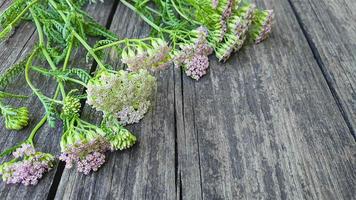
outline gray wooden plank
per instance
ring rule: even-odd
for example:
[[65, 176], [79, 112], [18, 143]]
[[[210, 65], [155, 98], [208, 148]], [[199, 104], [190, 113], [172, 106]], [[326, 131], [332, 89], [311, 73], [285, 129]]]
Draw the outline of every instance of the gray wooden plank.
[[316, 58], [325, 75], [333, 93], [338, 102], [341, 109], [356, 140], [356, 52], [356, 1], [350, 0], [331, 0], [309, 1], [311, 0], [302, 1], [290, 0], [290, 1], [298, 16], [298, 18], [313, 49]]
[[1, 13], [10, 5], [11, 1], [12, 0], [3, 0], [1, 1], [0, 2], [0, 13]]
[[182, 199], [354, 199], [356, 182], [355, 143], [331, 93], [320, 69], [292, 11], [288, 1], [262, 0], [257, 2], [259, 7], [271, 8], [275, 10], [276, 18], [271, 37], [260, 45], [245, 47], [225, 64], [218, 64], [214, 57], [209, 73], [197, 83], [184, 76], [181, 83], [177, 82], [175, 87], [177, 120], [178, 174]]
[[[42, 105], [26, 86], [26, 82], [23, 76], [21, 76], [5, 89], [8, 91], [31, 95], [29, 99], [20, 102], [14, 101], [10, 103], [15, 106], [29, 106], [31, 113], [30, 126], [19, 132], [8, 131], [5, 128], [2, 120], [0, 128], [2, 135], [0, 141], [1, 146], [0, 149], [1, 151], [18, 143], [26, 138], [31, 130], [37, 123], [43, 115], [43, 110]], [[9, 40], [0, 44], [0, 57], [3, 62], [0, 65], [1, 72], [27, 54], [32, 48], [37, 39], [37, 34], [34, 34], [34, 27], [28, 23], [20, 26]], [[54, 181], [54, 177], [57, 171], [57, 167], [56, 167], [40, 181], [38, 185], [27, 187], [20, 185], [5, 185], [1, 180], [0, 185], [0, 199], [45, 199], [49, 194], [50, 188]], [[37, 138], [38, 150], [51, 153], [55, 155], [59, 155], [59, 143], [61, 132], [62, 132], [60, 122], [56, 128], [51, 128], [46, 125], [39, 131]], [[108, 19], [110, 12], [101, 12], [104, 10], [110, 10], [115, 2], [107, 2], [102, 4], [90, 5], [87, 9], [89, 13], [101, 23], [105, 25]], [[53, 94], [55, 87], [54, 81], [34, 73], [31, 78], [35, 84], [46, 94]], [[85, 55], [83, 51], [78, 51], [76, 55], [76, 67], [79, 65], [84, 65], [83, 62], [78, 62], [79, 58], [82, 59]], [[89, 72], [91, 66], [86, 66]], [[2, 158], [1, 162], [5, 160]]]
[[[138, 124], [128, 127], [138, 138], [138, 143], [131, 149], [120, 152], [115, 152], [108, 155], [108, 161], [99, 171], [86, 176], [77, 172], [75, 169], [65, 170], [60, 183], [56, 197], [56, 199], [176, 199], [175, 176], [175, 165], [174, 94], [173, 69], [169, 69], [155, 75], [157, 79], [158, 83], [157, 91], [152, 102], [153, 106], [143, 120]], [[135, 14], [120, 3], [119, 4], [112, 22], [111, 30], [117, 33], [119, 37], [143, 37], [148, 35], [148, 26]], [[93, 122], [100, 123], [99, 113], [87, 106], [83, 113], [83, 117]], [[118, 68], [121, 66], [117, 63], [113, 63]]]

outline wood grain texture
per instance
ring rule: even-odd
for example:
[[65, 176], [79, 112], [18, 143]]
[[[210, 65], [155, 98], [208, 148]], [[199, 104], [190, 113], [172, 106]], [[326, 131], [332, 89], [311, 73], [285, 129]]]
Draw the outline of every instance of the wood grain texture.
[[356, 51], [356, 1], [350, 0], [322, 0], [316, 1], [306, 0], [302, 1], [296, 0], [290, 0], [290, 1], [298, 16], [299, 21], [304, 30], [318, 62], [325, 75], [333, 93], [339, 104], [340, 109], [343, 113], [346, 120], [349, 124], [350, 129], [356, 138]]
[[[110, 153], [107, 158], [107, 163], [97, 172], [86, 176], [79, 173], [74, 169], [64, 171], [57, 193], [56, 199], [176, 199], [175, 176], [175, 159], [174, 92], [173, 69], [155, 74], [158, 82], [157, 90], [153, 98], [152, 106], [149, 112], [141, 122], [128, 128], [138, 137], [138, 143], [131, 149], [119, 152]], [[127, 37], [143, 37], [148, 35], [149, 31], [148, 26], [135, 14], [120, 3], [119, 4], [112, 22], [111, 30], [116, 33], [122, 38]], [[83, 117], [95, 123], [100, 123], [99, 113], [87, 106], [83, 113]], [[117, 63], [113, 63], [118, 68], [121, 66]]]
[[[348, 17], [353, 20], [351, 11], [333, 2], [309, 2], [290, 0], [297, 11], [316, 9], [316, 16], [323, 16], [320, 5], [329, 4], [327, 15], [334, 23], [326, 24], [327, 20], [312, 21], [312, 17], [301, 17], [302, 24], [309, 34], [306, 39], [288, 1], [262, 0], [257, 2], [259, 7], [274, 8], [276, 15], [276, 20], [271, 38], [259, 45], [246, 47], [224, 64], [220, 64], [212, 57], [210, 72], [197, 83], [181, 74], [181, 70], [171, 69], [156, 74], [158, 81], [157, 91], [153, 99], [154, 105], [142, 121], [128, 128], [138, 136], [139, 142], [132, 149], [108, 154], [108, 161], [99, 171], [86, 176], [73, 170], [65, 170], [61, 178], [55, 199], [220, 199], [353, 199], [356, 195], [356, 164], [355, 160], [356, 146], [348, 127], [329, 87], [330, 80], [325, 81], [323, 74], [327, 69], [337, 86], [332, 85], [342, 101], [342, 108], [349, 108], [349, 116], [353, 116], [353, 97], [346, 94], [354, 88], [354, 72], [352, 66], [355, 62], [353, 53], [355, 49], [353, 43], [346, 44], [347, 39], [354, 40], [352, 23], [334, 11], [344, 9]], [[35, 40], [34, 29], [29, 25], [20, 26], [9, 42], [0, 44], [0, 72], [26, 54]], [[136, 15], [119, 3], [110, 29], [122, 37], [140, 37], [147, 36], [148, 28]], [[42, 199], [46, 198], [56, 170], [52, 170], [36, 187], [6, 186], [0, 182], [0, 199]], [[52, 140], [59, 140], [61, 130], [44, 127], [37, 138], [44, 151], [59, 153], [58, 146], [51, 146]], [[19, 133], [5, 131], [4, 127], [0, 127], [3, 136], [0, 142], [0, 150], [10, 147], [28, 136], [30, 127]], [[107, 2], [89, 7], [89, 12], [104, 24], [107, 20], [112, 2]], [[41, 106], [34, 96], [22, 102], [11, 102], [15, 105], [31, 105], [32, 119], [38, 119], [41, 115]], [[99, 114], [88, 106], [83, 109], [83, 117], [95, 123], [100, 121]], [[20, 79], [8, 87], [9, 91], [30, 93], [29, 89], [20, 89], [19, 85], [26, 83]], [[52, 81], [43, 79], [35, 81], [44, 91], [53, 92], [54, 87], [49, 87]], [[339, 42], [333, 32], [346, 29], [348, 24], [349, 29], [344, 39]], [[319, 37], [316, 33], [326, 26], [332, 26]], [[344, 57], [337, 54], [338, 48], [349, 53]], [[315, 42], [315, 47], [310, 48], [308, 40]], [[320, 58], [315, 59], [315, 48], [320, 54]], [[347, 1], [350, 9], [355, 5]], [[84, 53], [79, 51], [78, 60]], [[335, 66], [341, 66], [335, 73]], [[330, 38], [333, 42], [323, 41]], [[320, 69], [320, 60], [324, 63]], [[120, 64], [112, 63], [118, 68]]]
[[[24, 76], [22, 75], [4, 90], [22, 94], [27, 94], [31, 98], [21, 101], [10, 101], [11, 105], [16, 106], [25, 106], [29, 107], [31, 115], [30, 118], [30, 126], [19, 132], [5, 130], [3, 119], [1, 121], [0, 130], [2, 134], [0, 141], [0, 150], [2, 151], [22, 141], [27, 138], [32, 129], [44, 115], [44, 110], [42, 105], [39, 101], [36, 96], [32, 95], [32, 91], [27, 86]], [[37, 40], [37, 35], [34, 28], [30, 23], [27, 23], [18, 27], [10, 39], [0, 44], [0, 60], [4, 62], [0, 62], [0, 71], [2, 72], [11, 65], [27, 55]], [[35, 186], [26, 187], [21, 185], [6, 185], [1, 180], [0, 185], [0, 199], [46, 199], [49, 194], [50, 188], [54, 181], [54, 177], [58, 168], [56, 166], [50, 173], [46, 174], [44, 178]], [[59, 155], [59, 141], [62, 131], [60, 121], [55, 128], [51, 128], [46, 124], [40, 130], [37, 135], [36, 141], [38, 148], [38, 150], [51, 153], [55, 155]], [[54, 81], [34, 73], [32, 73], [31, 78], [35, 85], [45, 94], [49, 96], [53, 95], [56, 85]], [[101, 23], [105, 25], [109, 16], [109, 12], [98, 12], [104, 10], [110, 10], [113, 5], [113, 2], [109, 2], [102, 4], [90, 5], [87, 9], [92, 16], [96, 18]], [[74, 57], [82, 59], [86, 54], [82, 51], [77, 51]], [[91, 66], [84, 66], [83, 62], [75, 62], [77, 67], [87, 67], [88, 72]], [[2, 163], [5, 159], [1, 159]]]
[[271, 37], [260, 45], [245, 47], [225, 64], [219, 64], [213, 59], [209, 74], [202, 78], [199, 82], [195, 82], [184, 76], [181, 83], [177, 82], [176, 91], [178, 162], [178, 174], [182, 199], [352, 199], [356, 196], [355, 191], [356, 176], [355, 171], [355, 143], [331, 93], [320, 69], [292, 11], [289, 1], [265, 0], [257, 2], [259, 7], [275, 9], [276, 18]]

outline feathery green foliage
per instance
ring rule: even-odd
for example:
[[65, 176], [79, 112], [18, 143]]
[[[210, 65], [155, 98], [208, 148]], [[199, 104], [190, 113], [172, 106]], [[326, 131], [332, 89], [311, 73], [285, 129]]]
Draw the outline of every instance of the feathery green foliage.
[[28, 56], [27, 56], [19, 62], [13, 65], [7, 69], [4, 73], [0, 75], [0, 88], [5, 88], [13, 79], [17, 77], [25, 70], [25, 66], [28, 58]]
[[[59, 158], [69, 165], [73, 162], [68, 155], [72, 153], [80, 156], [75, 160], [78, 164], [78, 171], [87, 173], [100, 167], [103, 163], [103, 154], [109, 147], [113, 150], [121, 150], [131, 147], [137, 140], [135, 136], [123, 127], [122, 117], [132, 123], [140, 120], [147, 111], [150, 104], [148, 97], [153, 90], [152, 86], [155, 85], [155, 78], [149, 73], [153, 68], [164, 67], [170, 60], [170, 49], [164, 41], [158, 38], [126, 39], [120, 39], [114, 34], [98, 23], [81, 8], [88, 0], [15, 0], [12, 4], [0, 17], [0, 39], [6, 39], [14, 29], [24, 20], [31, 21], [35, 26], [39, 39], [30, 54], [17, 64], [10, 67], [0, 76], [0, 87], [4, 89], [13, 80], [24, 73], [27, 84], [44, 108], [44, 116], [34, 128], [26, 140], [2, 153], [0, 157], [6, 156], [17, 150], [30, 146], [34, 147], [34, 139], [36, 134], [46, 121], [53, 128], [58, 120], [62, 120], [63, 128], [63, 135], [61, 140], [62, 154]], [[110, 77], [119, 73], [126, 77], [129, 81], [118, 90], [125, 91], [137, 91], [133, 93], [126, 92], [130, 97], [120, 111], [120, 120], [106, 117], [100, 126], [92, 124], [81, 119], [80, 114], [83, 99], [91, 99], [96, 95], [89, 92], [85, 94], [78, 94], [82, 87], [88, 87], [96, 77], [89, 74], [90, 69], [85, 69], [86, 66], [73, 67], [77, 58], [73, 58], [73, 53], [78, 51], [81, 47], [87, 51], [87, 61], [97, 65], [97, 74], [106, 74]], [[1, 102], [5, 98], [27, 98], [24, 96], [0, 91], [0, 104], [1, 114], [5, 120], [6, 129], [19, 130], [28, 125], [29, 119], [29, 111], [26, 107], [14, 108]], [[124, 62], [129, 67], [130, 56], [134, 57], [138, 54], [142, 54], [140, 59], [135, 60], [152, 69], [143, 69], [138, 72], [114, 71], [110, 65], [105, 62], [109, 53], [114, 54]], [[55, 81], [57, 87], [52, 98], [40, 88], [33, 79], [41, 76], [45, 76]], [[104, 100], [120, 98], [126, 98], [118, 96], [103, 95]], [[118, 113], [105, 112], [106, 116], [117, 116]], [[100, 162], [90, 163], [92, 157], [96, 157]], [[5, 180], [13, 180], [10, 172]], [[103, 89], [107, 94], [111, 93], [107, 89]], [[153, 21], [153, 16], [146, 12]], [[94, 42], [93, 47], [89, 39]], [[144, 102], [140, 102], [144, 95]], [[83, 165], [88, 162], [88, 166]], [[140, 5], [144, 8], [145, 4]]]

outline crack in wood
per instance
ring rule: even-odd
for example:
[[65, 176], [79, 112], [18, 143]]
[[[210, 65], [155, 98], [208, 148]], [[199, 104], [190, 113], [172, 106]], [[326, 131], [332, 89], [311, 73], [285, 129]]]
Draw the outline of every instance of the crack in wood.
[[321, 71], [330, 91], [341, 114], [349, 130], [355, 141], [356, 141], [356, 136], [355, 129], [356, 127], [353, 127], [351, 121], [350, 117], [346, 114], [345, 109], [346, 109], [341, 102], [342, 102], [341, 98], [333, 84], [332, 79], [325, 66], [321, 57], [318, 49], [313, 41], [311, 37], [308, 33], [303, 22], [298, 13], [296, 10], [294, 3], [290, 0], [288, 0], [292, 10], [301, 29], [313, 54], [314, 58], [316, 61]]

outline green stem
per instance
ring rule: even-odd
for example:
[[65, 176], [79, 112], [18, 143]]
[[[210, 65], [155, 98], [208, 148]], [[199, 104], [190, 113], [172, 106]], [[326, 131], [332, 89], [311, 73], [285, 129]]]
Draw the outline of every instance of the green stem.
[[100, 50], [101, 50], [112, 47], [112, 46], [116, 46], [126, 42], [140, 42], [149, 40], [153, 40], [155, 38], [148, 37], [150, 38], [136, 39], [125, 39], [113, 42], [109, 44], [104, 45], [93, 49], [94, 52]]
[[37, 90], [33, 85], [30, 79], [29, 74], [30, 67], [33, 59], [37, 53], [38, 49], [38, 46], [31, 54], [26, 64], [25, 69], [25, 78], [27, 82], [27, 83], [36, 95], [38, 96], [38, 94]]
[[87, 87], [87, 85], [83, 82], [79, 80], [71, 78], [66, 78], [67, 81], [70, 81], [81, 85], [85, 87]]
[[67, 52], [63, 65], [62, 69], [63, 71], [67, 68], [71, 54], [72, 52], [74, 40], [74, 36], [72, 35], [69, 43]]
[[189, 22], [192, 22], [198, 25], [200, 25], [200, 23], [192, 19], [191, 19], [188, 17], [182, 12], [180, 10], [176, 4], [175, 4], [174, 0], [170, 0], [173, 6], [179, 15]]
[[[120, 0], [123, 4], [135, 12], [148, 24], [153, 28], [159, 32], [164, 32], [171, 35], [175, 34], [175, 32], [181, 32], [183, 34], [188, 34], [188, 32], [187, 31], [179, 30], [174, 30], [174, 31], [162, 28], [158, 26], [144, 15], [140, 12], [132, 5], [125, 0]], [[199, 23], [193, 20], [189, 19], [187, 19], [191, 22], [196, 23], [200, 24]]]
[[[162, 14], [158, 11], [146, 5], [145, 4], [145, 8], [146, 8], [150, 11], [159, 16], [162, 16]], [[138, 0], [132, 0], [136, 3], [137, 3], [140, 1]]]
[[153, 28], [157, 30], [159, 32], [163, 31], [162, 30], [162, 29], [150, 20], [143, 14], [140, 12], [132, 5], [126, 1], [124, 0], [120, 0], [122, 3], [133, 11], [137, 13], [141, 18]]
[[73, 34], [86, 49], [89, 53], [95, 60], [100, 68], [102, 69], [106, 69], [104, 65], [101, 61], [97, 56], [93, 50], [89, 45], [77, 32], [73, 30], [72, 32]]
[[[72, 31], [72, 33], [80, 42], [87, 50], [95, 60], [100, 68], [102, 69], [106, 69], [104, 65], [97, 56], [94, 52], [93, 50], [87, 42], [71, 27]], [[70, 24], [67, 18], [63, 12], [58, 9], [57, 3], [56, 3], [52, 0], [48, 0], [48, 1], [57, 11], [61, 16], [64, 21], [69, 24]]]
[[[31, 133], [27, 140], [33, 146], [34, 146], [34, 142], [33, 141], [35, 136], [38, 131], [44, 124], [47, 120], [47, 116], [46, 114], [34, 128], [31, 132]], [[73, 37], [72, 37], [68, 47], [68, 49], [65, 60], [63, 65], [62, 70], [65, 70], [67, 67], [72, 50], [73, 44]], [[59, 84], [56, 89], [55, 93], [53, 97], [53, 99], [57, 99], [59, 95], [60, 89]]]
[[34, 148], [34, 143], [33, 141], [35, 136], [37, 132], [43, 125], [46, 121], [47, 119], [47, 115], [45, 115], [41, 120], [34, 128], [31, 132], [31, 133], [27, 139], [27, 140]]
[[[39, 48], [40, 48], [48, 63], [52, 69], [53, 70], [57, 70], [57, 68], [55, 64], [50, 56], [48, 52], [44, 46], [44, 36], [43, 32], [42, 27], [37, 17], [33, 11], [34, 10], [30, 9], [31, 14], [34, 20], [37, 30], [39, 38]], [[65, 97], [65, 91], [63, 83], [62, 83], [59, 79], [58, 82], [63, 98]]]
[[[43, 126], [47, 119], [47, 115], [46, 114], [34, 128], [31, 132], [30, 136], [28, 137], [26, 141], [30, 142], [30, 143], [34, 148], [34, 143], [33, 141], [36, 134], [39, 129]], [[57, 99], [59, 95], [60, 90], [58, 85], [55, 92], [55, 93], [53, 97], [53, 99]]]
[[40, 67], [32, 66], [31, 68], [32, 70], [45, 75], [49, 75], [50, 74], [48, 70]]
[[69, 6], [71, 9], [71, 10], [75, 10], [75, 8], [74, 8], [69, 0], [66, 0], [66, 2]]
[[[36, 95], [38, 96], [38, 94], [37, 90], [32, 84], [29, 77], [29, 72], [32, 61], [38, 50], [38, 48], [36, 48], [32, 53], [29, 58], [26, 64], [25, 71], [25, 78], [27, 82], [27, 83]], [[37, 124], [33, 131], [31, 133], [28, 139], [26, 140], [29, 141], [33, 146], [33, 139], [37, 131], [44, 123], [47, 119], [47, 115], [45, 115], [42, 119], [39, 124]]]
[[29, 97], [24, 95], [11, 94], [13, 93], [4, 92], [0, 91], [0, 99], [5, 98], [17, 98], [24, 99]]
[[68, 21], [64, 13], [58, 8], [57, 3], [52, 0], [48, 0], [49, 3], [52, 7], [53, 5], [53, 7], [61, 16], [63, 20], [67, 23]]

